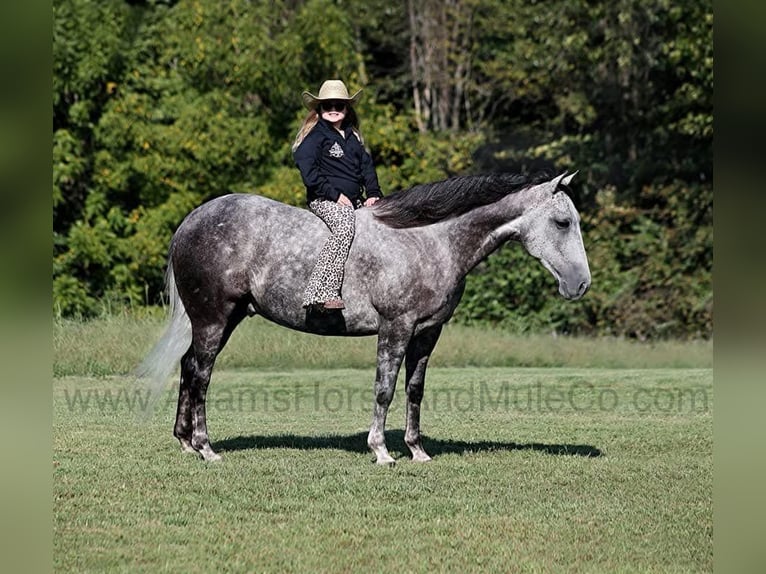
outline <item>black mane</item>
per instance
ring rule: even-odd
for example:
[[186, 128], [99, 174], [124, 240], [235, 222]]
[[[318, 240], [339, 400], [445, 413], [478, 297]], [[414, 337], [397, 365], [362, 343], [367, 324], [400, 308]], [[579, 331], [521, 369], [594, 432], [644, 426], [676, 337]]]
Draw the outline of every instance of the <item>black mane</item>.
[[478, 207], [493, 203], [505, 196], [529, 186], [549, 179], [548, 174], [538, 174], [532, 177], [520, 174], [492, 174], [473, 176], [459, 176], [432, 183], [416, 185], [408, 189], [385, 197], [376, 203], [374, 213], [378, 219], [391, 227], [398, 228], [422, 226], [461, 215]]

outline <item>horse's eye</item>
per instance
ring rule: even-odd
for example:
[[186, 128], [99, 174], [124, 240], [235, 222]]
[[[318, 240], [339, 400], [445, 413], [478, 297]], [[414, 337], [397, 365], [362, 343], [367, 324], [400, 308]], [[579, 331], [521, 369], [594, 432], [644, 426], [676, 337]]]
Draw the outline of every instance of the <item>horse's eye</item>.
[[571, 223], [569, 219], [565, 219], [563, 220], [554, 220], [556, 225], [559, 229], [567, 229], [570, 227], [570, 223]]

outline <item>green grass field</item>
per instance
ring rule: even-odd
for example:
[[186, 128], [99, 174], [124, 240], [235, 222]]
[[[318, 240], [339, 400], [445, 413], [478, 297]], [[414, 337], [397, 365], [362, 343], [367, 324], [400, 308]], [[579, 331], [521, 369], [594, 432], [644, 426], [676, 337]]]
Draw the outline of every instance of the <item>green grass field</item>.
[[[428, 379], [422, 419], [426, 448], [435, 459], [425, 466], [408, 461], [403, 443], [404, 393], [400, 385], [389, 418], [388, 446], [398, 463], [392, 469], [375, 466], [365, 442], [371, 415], [373, 367], [342, 364], [335, 368], [317, 368], [311, 345], [345, 344], [337, 339], [300, 339], [302, 353], [293, 368], [241, 364], [235, 340], [230, 358], [215, 372], [208, 399], [211, 440], [225, 460], [212, 465], [180, 452], [171, 434], [175, 407], [172, 387], [149, 412], [145, 389], [120, 372], [155, 329], [118, 325], [57, 324], [54, 339], [54, 566], [57, 571], [90, 572], [384, 572], [483, 571], [506, 572], [701, 572], [712, 571], [712, 451], [713, 375], [707, 358], [697, 345], [664, 348], [634, 347], [635, 353], [610, 355], [608, 342], [554, 340], [536, 350], [541, 361], [565, 363], [557, 367], [486, 366], [497, 351], [485, 348], [459, 366], [466, 349], [452, 349], [458, 339], [441, 341]], [[582, 366], [586, 346], [598, 347], [603, 366]], [[76, 365], [70, 354], [87, 346], [98, 361]], [[472, 346], [483, 337], [522, 340], [501, 334], [475, 331]], [[107, 353], [115, 328], [127, 342]], [[265, 336], [257, 346], [278, 354], [278, 347]], [[654, 357], [655, 369], [624, 366], [630, 360], [649, 367]]]
[[[651, 368], [712, 368], [712, 341], [660, 341], [646, 344], [615, 338], [594, 339], [537, 335], [521, 336], [497, 329], [484, 329], [448, 324], [445, 328], [431, 360], [431, 367], [558, 367]], [[374, 368], [376, 339], [372, 337], [341, 339], [315, 336], [288, 330], [257, 317], [245, 321], [238, 327], [217, 362], [217, 368], [317, 369], [324, 368]], [[139, 363], [162, 332], [164, 320], [156, 317], [117, 316], [88, 322], [54, 321], [54, 376], [83, 375], [101, 376], [127, 374]]]

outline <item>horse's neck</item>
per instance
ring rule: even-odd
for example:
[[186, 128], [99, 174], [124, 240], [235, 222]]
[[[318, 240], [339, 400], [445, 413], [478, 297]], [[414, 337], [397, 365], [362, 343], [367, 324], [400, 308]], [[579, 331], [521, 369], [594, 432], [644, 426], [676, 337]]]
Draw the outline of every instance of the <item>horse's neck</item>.
[[509, 224], [524, 213], [523, 203], [517, 194], [513, 194], [506, 197], [497, 203], [480, 207], [458, 217], [444, 222], [448, 228], [448, 237], [455, 247], [455, 262], [462, 275], [466, 274], [502, 244], [512, 238]]

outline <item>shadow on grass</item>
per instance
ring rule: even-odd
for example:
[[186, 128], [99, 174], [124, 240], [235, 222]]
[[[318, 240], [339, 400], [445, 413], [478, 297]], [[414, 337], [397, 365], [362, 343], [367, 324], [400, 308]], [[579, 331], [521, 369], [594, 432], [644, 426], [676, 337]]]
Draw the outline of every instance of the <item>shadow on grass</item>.
[[[215, 442], [212, 446], [216, 450], [229, 451], [287, 448], [305, 450], [328, 449], [343, 450], [354, 453], [368, 453], [367, 441], [367, 432], [350, 435], [311, 436], [285, 435], [259, 436], [240, 436]], [[425, 450], [432, 456], [498, 451], [518, 451], [529, 450], [542, 452], [553, 455], [563, 455], [587, 457], [602, 457], [602, 451], [595, 447], [588, 445], [527, 443], [484, 441], [470, 442], [455, 440], [441, 440], [423, 436]], [[404, 454], [404, 432], [400, 430], [386, 431], [387, 443], [392, 453]]]

